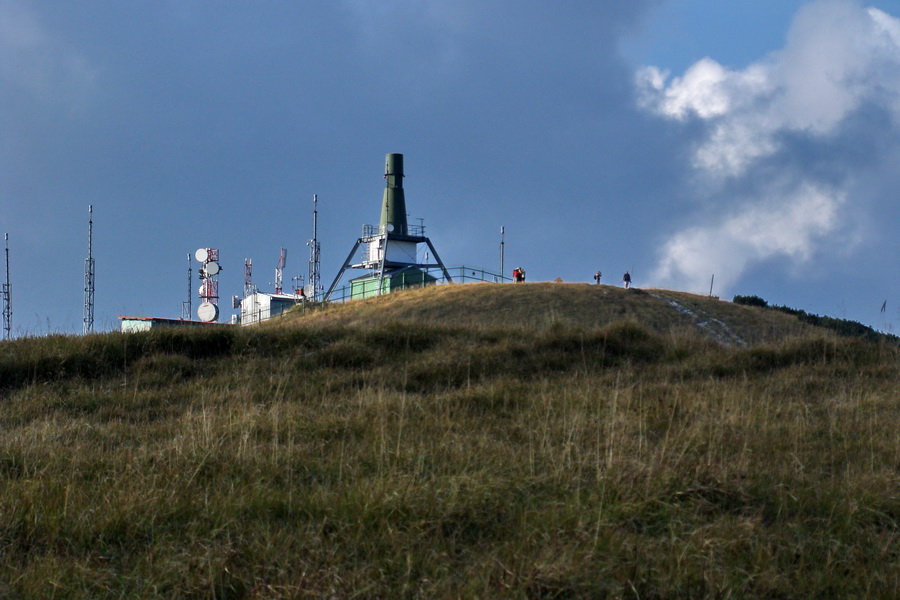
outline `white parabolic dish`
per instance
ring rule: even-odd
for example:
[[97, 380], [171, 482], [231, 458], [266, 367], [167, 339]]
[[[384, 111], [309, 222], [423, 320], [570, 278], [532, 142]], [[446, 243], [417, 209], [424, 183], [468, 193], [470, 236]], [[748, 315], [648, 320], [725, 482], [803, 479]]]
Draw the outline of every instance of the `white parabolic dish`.
[[217, 320], [219, 315], [218, 306], [209, 302], [202, 302], [197, 310], [198, 318], [204, 322], [211, 322]]
[[207, 276], [213, 276], [219, 273], [220, 267], [217, 262], [211, 261], [206, 264], [205, 269]]
[[199, 248], [195, 253], [195, 257], [198, 262], [205, 263], [208, 258], [208, 254], [207, 249], [203, 248]]

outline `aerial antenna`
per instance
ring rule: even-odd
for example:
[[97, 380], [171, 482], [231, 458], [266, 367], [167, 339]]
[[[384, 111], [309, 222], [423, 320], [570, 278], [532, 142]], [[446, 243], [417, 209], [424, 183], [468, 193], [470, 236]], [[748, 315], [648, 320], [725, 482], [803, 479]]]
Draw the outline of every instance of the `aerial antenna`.
[[188, 270], [187, 287], [187, 301], [182, 301], [182, 309], [181, 320], [192, 320], [192, 265], [190, 252], [187, 255]]
[[6, 277], [5, 282], [2, 287], [3, 309], [2, 313], [3, 319], [4, 339], [11, 339], [11, 322], [12, 318], [11, 301], [10, 271], [9, 264], [9, 237], [7, 232], [5, 238], [6, 246], [5, 250], [6, 268]]
[[246, 258], [244, 260], [244, 297], [248, 297], [255, 293], [255, 290], [252, 281], [252, 259]]
[[313, 237], [308, 243], [310, 250], [308, 288], [308, 296], [314, 301], [318, 301], [321, 290], [322, 292], [320, 269], [320, 244], [317, 239], [317, 195], [314, 194], [313, 200], [314, 202], [314, 218]]
[[505, 233], [505, 227], [501, 225], [500, 232], [500, 268], [499, 272], [500, 276], [500, 281], [502, 282], [505, 271], [504, 270], [504, 261], [505, 239], [504, 241]]
[[218, 275], [221, 270], [219, 262], [219, 250], [212, 248], [199, 248], [195, 253], [196, 260], [203, 264], [199, 270], [201, 282], [199, 294], [202, 301], [198, 308], [198, 318], [205, 322], [213, 322], [218, 320], [219, 316], [218, 302], [219, 298], [218, 289]]
[[283, 272], [287, 259], [287, 249], [282, 247], [280, 251], [280, 255], [275, 272], [275, 280], [274, 284], [275, 290], [274, 294], [283, 294]]
[[83, 334], [93, 333], [94, 319], [95, 263], [92, 253], [92, 205], [89, 205], [88, 255], [85, 261], [84, 282], [84, 305]]

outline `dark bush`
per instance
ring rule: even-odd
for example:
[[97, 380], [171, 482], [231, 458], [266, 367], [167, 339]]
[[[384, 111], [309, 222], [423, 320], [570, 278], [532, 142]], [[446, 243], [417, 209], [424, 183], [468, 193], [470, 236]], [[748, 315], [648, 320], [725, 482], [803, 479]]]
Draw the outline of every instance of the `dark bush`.
[[800, 309], [795, 309], [785, 306], [773, 306], [772, 308], [781, 312], [795, 316], [801, 321], [816, 326], [830, 329], [842, 336], [849, 337], [859, 337], [873, 341], [886, 340], [897, 340], [896, 336], [880, 333], [867, 326], [855, 321], [812, 314]]
[[762, 307], [768, 307], [768, 302], [762, 298], [758, 296], [754, 295], [751, 296], [735, 295], [733, 299], [733, 303], [742, 305]]

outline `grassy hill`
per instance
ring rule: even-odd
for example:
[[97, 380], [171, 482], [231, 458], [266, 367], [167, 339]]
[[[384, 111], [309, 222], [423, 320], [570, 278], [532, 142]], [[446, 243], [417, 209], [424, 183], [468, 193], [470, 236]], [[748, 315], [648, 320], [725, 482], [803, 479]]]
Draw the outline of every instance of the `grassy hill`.
[[29, 339], [0, 343], [0, 598], [751, 598], [896, 597], [900, 591], [900, 352], [893, 342], [839, 337], [783, 313], [671, 292], [560, 284], [444, 286], [287, 316], [261, 326]]
[[304, 323], [341, 323], [352, 326], [367, 326], [387, 320], [407, 323], [424, 322], [454, 327], [496, 328], [541, 330], [551, 327], [575, 327], [583, 329], [602, 327], [621, 321], [630, 321], [661, 334], [698, 333], [727, 345], [748, 346], [809, 333], [814, 329], [793, 317], [774, 311], [766, 311], [687, 293], [665, 290], [624, 289], [606, 285], [535, 283], [506, 286], [485, 283], [414, 290], [361, 302], [348, 303], [323, 313], [302, 315]]

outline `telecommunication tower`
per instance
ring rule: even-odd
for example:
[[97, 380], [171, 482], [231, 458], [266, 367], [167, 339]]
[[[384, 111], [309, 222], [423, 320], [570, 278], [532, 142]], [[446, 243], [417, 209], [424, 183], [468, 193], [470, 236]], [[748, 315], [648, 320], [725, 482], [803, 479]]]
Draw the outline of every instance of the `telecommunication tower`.
[[217, 276], [221, 269], [219, 262], [219, 250], [212, 248], [200, 248], [195, 253], [195, 257], [202, 265], [199, 271], [201, 282], [199, 296], [202, 301], [198, 308], [198, 317], [201, 321], [210, 322], [218, 320], [219, 314], [218, 302], [219, 298]]
[[317, 194], [313, 196], [314, 207], [313, 237], [307, 244], [310, 249], [309, 270], [307, 296], [313, 301], [318, 301], [322, 289], [320, 271], [320, 244], [317, 239]]
[[95, 263], [92, 253], [92, 205], [89, 206], [88, 254], [85, 261], [84, 280], [84, 305], [83, 334], [92, 333], [94, 324], [94, 303], [95, 281]]
[[244, 258], [244, 298], [248, 297], [255, 293], [255, 289], [252, 282], [252, 259]]
[[3, 305], [3, 309], [2, 313], [3, 319], [4, 339], [11, 339], [11, 322], [12, 318], [11, 301], [10, 271], [9, 264], [9, 236], [6, 232], [5, 239], [6, 278], [2, 288]]
[[191, 320], [192, 310], [192, 267], [191, 256], [188, 252], [187, 256], [188, 270], [187, 301], [182, 301], [182, 309], [181, 320]]
[[[406, 287], [429, 285], [438, 281], [437, 277], [427, 273], [428, 269], [439, 268], [445, 281], [449, 283], [454, 282], [430, 240], [424, 234], [424, 226], [409, 226], [407, 217], [403, 181], [404, 175], [402, 154], [392, 153], [385, 156], [385, 187], [383, 195], [380, 222], [378, 226], [363, 225], [363, 235], [359, 238], [324, 296], [324, 302], [328, 300], [347, 268], [370, 270], [370, 275], [355, 278], [351, 282], [351, 297], [366, 298]], [[417, 259], [419, 243], [426, 245], [433, 261], [422, 263]], [[354, 265], [353, 260], [362, 245], [365, 250], [362, 260]]]
[[282, 247], [280, 250], [280, 256], [275, 270], [274, 293], [277, 294], [283, 294], [283, 272], [287, 259], [287, 249]]

